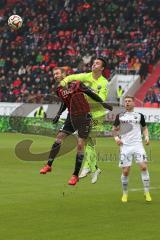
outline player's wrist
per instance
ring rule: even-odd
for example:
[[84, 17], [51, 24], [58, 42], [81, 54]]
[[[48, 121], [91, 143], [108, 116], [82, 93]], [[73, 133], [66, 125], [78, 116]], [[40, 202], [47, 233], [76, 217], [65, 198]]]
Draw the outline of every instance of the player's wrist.
[[119, 141], [120, 140], [119, 136], [116, 136], [114, 137], [115, 141]]
[[147, 134], [145, 137], [145, 141], [149, 141], [149, 136]]

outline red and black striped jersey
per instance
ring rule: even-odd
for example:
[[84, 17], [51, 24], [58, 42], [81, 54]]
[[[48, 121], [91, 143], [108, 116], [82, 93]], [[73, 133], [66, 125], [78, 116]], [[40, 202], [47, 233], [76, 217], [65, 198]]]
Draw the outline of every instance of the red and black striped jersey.
[[78, 81], [75, 81], [68, 84], [67, 89], [66, 87], [58, 86], [56, 91], [58, 96], [62, 101], [61, 107], [60, 108], [58, 113], [59, 117], [63, 111], [67, 108], [71, 115], [81, 115], [90, 112], [90, 107], [88, 102], [84, 94], [88, 95], [90, 97], [98, 103], [102, 105], [103, 107], [112, 111], [112, 106], [104, 102], [103, 101], [94, 91], [87, 87], [82, 83]]
[[69, 83], [66, 89], [66, 87], [58, 86], [56, 91], [58, 96], [66, 106], [71, 115], [81, 115], [90, 112], [90, 108], [89, 104], [84, 95], [84, 94], [86, 91], [86, 87], [78, 81], [76, 81]]

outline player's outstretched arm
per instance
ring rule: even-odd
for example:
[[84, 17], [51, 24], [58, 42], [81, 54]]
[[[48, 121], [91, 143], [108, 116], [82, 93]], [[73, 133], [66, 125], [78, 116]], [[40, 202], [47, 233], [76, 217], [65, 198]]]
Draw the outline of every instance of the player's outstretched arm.
[[123, 143], [120, 137], [119, 136], [120, 126], [119, 113], [118, 115], [117, 113], [116, 118], [113, 125], [112, 130], [112, 134], [114, 138], [116, 143], [118, 144], [116, 145], [122, 145]]
[[60, 86], [65, 86], [69, 83], [76, 80], [83, 82], [86, 80], [85, 76], [87, 75], [85, 73], [81, 73], [79, 74], [75, 74], [69, 75], [62, 80], [60, 84], [62, 85]]
[[145, 144], [148, 145], [149, 145], [150, 141], [149, 140], [149, 134], [147, 126], [146, 126], [144, 127], [143, 128], [143, 133], [145, 141]]
[[113, 110], [113, 107], [105, 102], [103, 102], [102, 98], [99, 97], [94, 91], [87, 87], [82, 83], [80, 85], [81, 90], [87, 95], [97, 102], [98, 102], [105, 108], [111, 111]]
[[66, 109], [66, 105], [63, 103], [62, 102], [59, 110], [56, 116], [55, 115], [55, 119], [54, 117], [52, 121], [54, 125], [55, 124], [58, 122], [61, 115], [65, 110]]
[[112, 132], [112, 133], [116, 143], [118, 144], [116, 145], [122, 145], [123, 143], [121, 140], [121, 139], [118, 134], [119, 134], [119, 129], [121, 129], [117, 126], [118, 127], [114, 126], [113, 125]]
[[144, 115], [140, 113], [141, 117], [140, 123], [142, 127], [143, 131], [144, 138], [145, 140], [145, 144], [148, 145], [149, 145], [149, 134], [145, 119]]

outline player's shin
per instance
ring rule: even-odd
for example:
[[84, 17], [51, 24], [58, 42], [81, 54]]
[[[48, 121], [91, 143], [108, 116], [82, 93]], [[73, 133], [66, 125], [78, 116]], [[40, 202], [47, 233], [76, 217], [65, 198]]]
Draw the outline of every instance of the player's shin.
[[128, 194], [128, 176], [126, 176], [122, 174], [121, 176], [121, 180], [122, 186], [123, 194]]
[[85, 156], [86, 162], [85, 160], [84, 168], [87, 168], [87, 165], [91, 171], [91, 172], [95, 172], [97, 169], [97, 156], [95, 148], [95, 146], [88, 143], [85, 150]]
[[86, 156], [85, 161], [83, 167], [83, 168], [88, 169], [89, 169], [89, 162]]
[[97, 166], [97, 156], [96, 151], [94, 146], [89, 149], [90, 153], [90, 157], [87, 159], [92, 173], [96, 171], [98, 167]]
[[52, 164], [55, 158], [59, 152], [61, 145], [61, 143], [55, 142], [52, 146], [49, 156], [49, 159], [47, 165], [52, 166]]
[[84, 153], [83, 152], [79, 153], [81, 152], [77, 153], [76, 158], [75, 169], [73, 175], [78, 176], [81, 168], [84, 156]]
[[148, 170], [142, 170], [141, 173], [142, 182], [144, 187], [144, 191], [145, 193], [149, 192], [150, 182], [150, 178]]

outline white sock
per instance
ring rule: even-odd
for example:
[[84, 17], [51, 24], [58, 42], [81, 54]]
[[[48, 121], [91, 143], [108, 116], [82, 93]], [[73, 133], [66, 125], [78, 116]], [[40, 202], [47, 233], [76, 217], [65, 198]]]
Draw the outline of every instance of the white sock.
[[141, 171], [141, 176], [144, 188], [144, 192], [149, 192], [150, 183], [150, 179], [148, 170], [144, 171]]
[[124, 176], [122, 173], [121, 178], [121, 180], [123, 192], [123, 194], [127, 194], [128, 192], [128, 176]]

